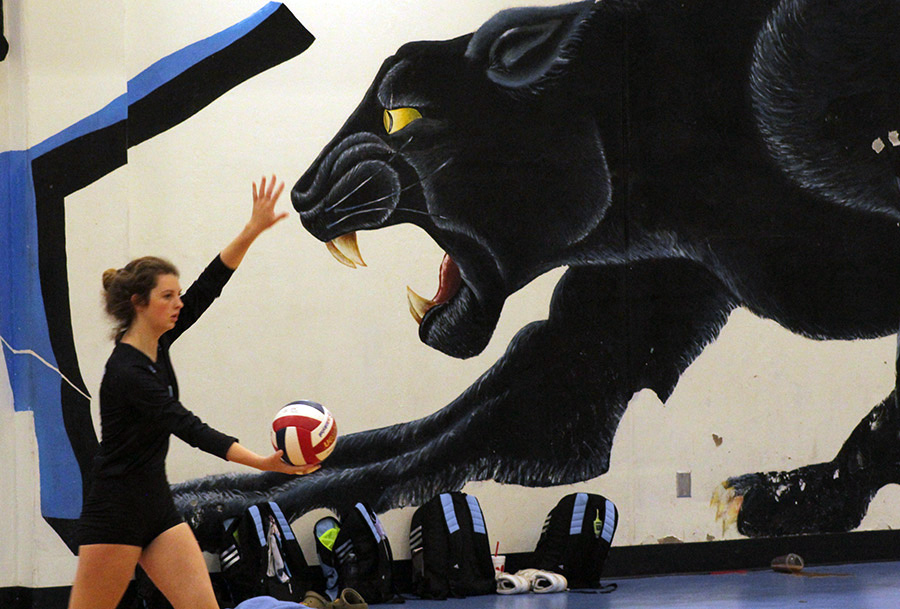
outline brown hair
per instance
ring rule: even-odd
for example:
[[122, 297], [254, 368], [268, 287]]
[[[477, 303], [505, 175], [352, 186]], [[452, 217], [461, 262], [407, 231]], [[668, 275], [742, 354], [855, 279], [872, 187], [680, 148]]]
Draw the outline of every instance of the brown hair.
[[131, 261], [121, 269], [107, 269], [102, 276], [102, 283], [104, 291], [105, 310], [114, 321], [113, 338], [118, 341], [133, 322], [136, 313], [132, 296], [136, 296], [136, 303], [145, 304], [149, 302], [150, 293], [157, 284], [158, 276], [166, 274], [179, 275], [177, 268], [170, 262], [164, 259], [152, 256], [145, 256]]

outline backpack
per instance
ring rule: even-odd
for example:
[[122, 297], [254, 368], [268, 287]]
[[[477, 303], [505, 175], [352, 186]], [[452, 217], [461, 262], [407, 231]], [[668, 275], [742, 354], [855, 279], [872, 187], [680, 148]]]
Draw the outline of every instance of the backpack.
[[324, 580], [324, 592], [332, 601], [337, 599], [340, 593], [338, 572], [336, 566], [334, 554], [334, 547], [337, 535], [340, 530], [340, 524], [333, 516], [327, 516], [318, 520], [314, 526], [314, 541], [320, 566]]
[[496, 582], [484, 516], [476, 497], [460, 492], [449, 492], [433, 498], [418, 508], [412, 516], [410, 531], [410, 548], [412, 560], [412, 581], [414, 591], [419, 597], [433, 599], [460, 598], [470, 595], [479, 595], [495, 593]]
[[340, 589], [351, 588], [358, 592], [368, 603], [403, 602], [402, 598], [396, 593], [393, 575], [393, 557], [389, 541], [380, 520], [367, 504], [360, 502], [341, 516], [336, 525], [339, 529], [333, 544], [333, 564], [338, 574], [338, 585]]
[[309, 587], [307, 562], [288, 522], [276, 502], [264, 502], [248, 507], [241, 516], [227, 524], [225, 538], [225, 549], [219, 554], [223, 579], [231, 600], [235, 603], [257, 596], [270, 596], [280, 600], [301, 602]]
[[600, 588], [604, 592], [615, 590], [615, 584], [605, 587], [600, 585], [600, 577], [618, 523], [618, 512], [612, 501], [596, 494], [576, 493], [563, 497], [547, 516], [532, 559], [535, 568], [558, 573], [566, 577], [570, 588]]

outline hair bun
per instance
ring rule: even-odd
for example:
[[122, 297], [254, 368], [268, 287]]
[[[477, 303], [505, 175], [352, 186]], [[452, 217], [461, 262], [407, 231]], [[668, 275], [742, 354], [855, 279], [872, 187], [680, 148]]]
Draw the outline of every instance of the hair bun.
[[114, 268], [110, 268], [103, 272], [102, 277], [102, 284], [104, 290], [108, 290], [118, 272], [118, 270]]

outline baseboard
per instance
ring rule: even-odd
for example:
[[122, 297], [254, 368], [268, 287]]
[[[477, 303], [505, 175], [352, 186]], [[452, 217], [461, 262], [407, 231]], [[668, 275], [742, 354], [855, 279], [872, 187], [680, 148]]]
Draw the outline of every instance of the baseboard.
[[60, 587], [37, 588], [15, 587], [0, 588], [0, 606], [4, 609], [62, 609], [67, 608], [70, 585]]
[[[679, 543], [612, 547], [603, 570], [604, 582], [622, 577], [748, 570], [769, 568], [772, 558], [792, 552], [800, 555], [809, 566], [882, 561], [900, 561], [900, 530], [872, 531], [689, 543]], [[0, 609], [65, 609], [70, 587], [38, 588], [9, 587], [0, 589]], [[394, 565], [400, 591], [409, 592], [411, 579], [411, 560], [400, 560]], [[530, 553], [507, 554], [507, 569], [512, 572], [529, 565]], [[312, 573], [320, 577], [318, 566], [310, 566]]]

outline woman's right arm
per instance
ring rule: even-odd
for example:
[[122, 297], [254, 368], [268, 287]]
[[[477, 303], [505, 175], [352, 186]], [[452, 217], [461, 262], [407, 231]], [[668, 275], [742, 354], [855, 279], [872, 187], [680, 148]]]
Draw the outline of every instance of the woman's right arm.
[[288, 216], [288, 212], [276, 212], [274, 208], [284, 188], [284, 182], [278, 184], [274, 174], [267, 186], [266, 177], [262, 178], [259, 190], [253, 181], [253, 204], [250, 219], [237, 236], [219, 253], [181, 297], [184, 305], [175, 328], [166, 333], [170, 341], [174, 341], [197, 320], [221, 293], [223, 288], [242, 261], [249, 248], [258, 236]]

